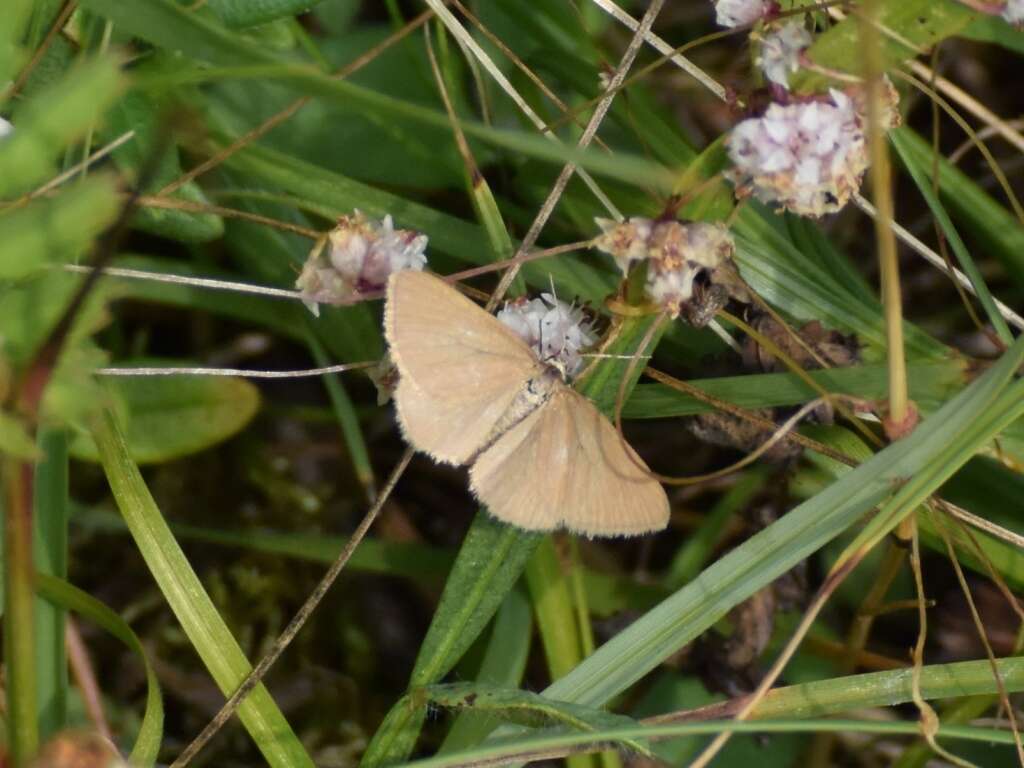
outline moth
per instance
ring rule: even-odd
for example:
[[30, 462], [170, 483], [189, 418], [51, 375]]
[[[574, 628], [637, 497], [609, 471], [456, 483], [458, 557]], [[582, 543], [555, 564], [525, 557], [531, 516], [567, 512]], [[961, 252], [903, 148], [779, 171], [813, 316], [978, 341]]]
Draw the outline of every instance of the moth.
[[664, 529], [669, 519], [669, 502], [661, 485], [643, 470], [647, 468], [637, 454], [620, 440], [614, 427], [591, 402], [567, 385], [559, 368], [538, 359], [530, 347], [508, 327], [439, 278], [423, 272], [401, 271], [391, 274], [387, 287], [384, 326], [390, 354], [401, 376], [394, 397], [399, 424], [407, 442], [436, 461], [456, 465], [469, 465], [470, 489], [496, 518], [523, 529], [541, 531], [563, 528], [588, 536], [631, 536]]

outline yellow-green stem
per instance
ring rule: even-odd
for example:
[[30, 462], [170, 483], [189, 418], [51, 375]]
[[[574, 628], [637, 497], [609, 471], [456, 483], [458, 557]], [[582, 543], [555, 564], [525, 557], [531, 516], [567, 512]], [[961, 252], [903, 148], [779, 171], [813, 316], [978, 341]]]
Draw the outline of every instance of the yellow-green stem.
[[861, 8], [860, 38], [862, 43], [866, 92], [868, 135], [872, 192], [877, 213], [874, 219], [880, 266], [881, 290], [887, 334], [887, 357], [889, 381], [889, 422], [898, 426], [906, 422], [909, 414], [902, 320], [902, 308], [896, 240], [891, 226], [894, 210], [891, 185], [891, 168], [884, 128], [880, 123], [880, 79], [883, 74], [879, 34], [875, 21], [878, 17], [879, 0], [865, 0]]
[[30, 465], [8, 460], [4, 466], [4, 481], [6, 496], [4, 510], [4, 525], [5, 609], [3, 618], [4, 660], [7, 673], [7, 718], [9, 765], [16, 768], [27, 764], [38, 748], [38, 733], [35, 679], [35, 669], [31, 500], [32, 470]]

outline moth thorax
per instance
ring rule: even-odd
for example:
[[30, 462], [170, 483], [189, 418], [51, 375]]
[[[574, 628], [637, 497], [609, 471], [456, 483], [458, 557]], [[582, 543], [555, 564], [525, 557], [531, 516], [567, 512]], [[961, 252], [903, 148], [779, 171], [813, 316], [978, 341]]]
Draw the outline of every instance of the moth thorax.
[[476, 452], [469, 463], [491, 446], [503, 435], [529, 416], [548, 401], [559, 387], [564, 386], [562, 374], [557, 366], [545, 365], [544, 369], [537, 375], [528, 380], [502, 415], [497, 421], [484, 442]]

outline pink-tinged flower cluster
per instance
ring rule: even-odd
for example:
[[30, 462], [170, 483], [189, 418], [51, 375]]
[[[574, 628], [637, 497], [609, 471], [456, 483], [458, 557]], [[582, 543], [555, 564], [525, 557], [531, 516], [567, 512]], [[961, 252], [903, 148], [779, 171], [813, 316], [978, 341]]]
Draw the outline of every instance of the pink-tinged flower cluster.
[[648, 259], [645, 291], [650, 299], [674, 316], [678, 315], [683, 305], [693, 299], [695, 279], [704, 271], [709, 272], [714, 283], [718, 273], [730, 264], [735, 248], [734, 242], [727, 228], [723, 224], [699, 222], [683, 223], [675, 220], [655, 221], [643, 218], [632, 218], [622, 223], [600, 218], [595, 221], [604, 232], [595, 241], [595, 247], [612, 255], [625, 276], [633, 262]]
[[569, 378], [578, 373], [583, 363], [581, 350], [594, 345], [598, 341], [592, 325], [587, 319], [581, 309], [561, 301], [546, 293], [531, 300], [520, 298], [506, 303], [503, 309], [497, 313], [497, 318], [523, 339], [531, 348], [540, 360], [555, 365]]
[[763, 35], [755, 63], [760, 67], [768, 81], [788, 89], [788, 76], [799, 69], [801, 54], [812, 44], [812, 36], [802, 23], [797, 21], [791, 21], [777, 27], [773, 27]]
[[761, 201], [798, 214], [816, 217], [839, 210], [859, 188], [862, 176], [868, 164], [866, 142], [861, 120], [848, 96], [833, 89], [828, 99], [787, 105], [771, 104], [763, 117], [745, 120], [736, 126], [727, 140], [727, 149], [735, 168], [726, 173], [736, 186], [738, 195], [752, 195]]
[[769, 0], [715, 0], [716, 20], [719, 25], [727, 27], [737, 27], [752, 24], [765, 16], [770, 8]]
[[379, 221], [370, 219], [356, 209], [353, 214], [340, 217], [337, 226], [329, 233], [326, 247], [317, 249], [309, 256], [295, 285], [303, 294], [306, 305], [316, 316], [319, 303], [338, 304], [358, 295], [383, 289], [390, 274], [404, 269], [422, 270], [426, 264], [425, 249], [429, 240], [426, 235], [410, 230], [396, 229], [389, 214]]

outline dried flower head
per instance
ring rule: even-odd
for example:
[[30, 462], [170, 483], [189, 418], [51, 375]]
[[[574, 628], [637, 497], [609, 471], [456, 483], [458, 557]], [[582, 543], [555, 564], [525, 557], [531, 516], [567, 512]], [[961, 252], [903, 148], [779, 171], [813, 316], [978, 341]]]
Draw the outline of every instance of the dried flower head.
[[315, 248], [308, 258], [296, 283], [296, 287], [304, 294], [307, 307], [316, 315], [319, 303], [337, 304], [355, 295], [383, 289], [390, 274], [405, 269], [422, 270], [426, 263], [425, 249], [428, 241], [427, 236], [411, 230], [395, 229], [390, 214], [380, 221], [369, 219], [356, 209], [353, 214], [340, 217], [337, 226], [329, 233], [326, 247]]
[[[883, 130], [887, 131], [900, 125], [902, 121], [898, 108], [899, 102], [899, 93], [887, 75], [883, 75], [880, 81], [880, 86], [876, 91], [878, 98], [878, 115], [880, 124]], [[850, 98], [857, 113], [860, 117], [863, 126], [867, 126], [868, 107], [867, 100], [868, 91], [866, 87], [859, 85], [848, 88], [845, 92]]]
[[752, 24], [769, 12], [770, 4], [765, 0], [716, 0], [715, 5], [717, 23], [722, 26], [729, 27], [734, 27]]
[[595, 344], [597, 340], [592, 324], [586, 319], [581, 309], [561, 301], [546, 292], [539, 298], [532, 299], [520, 298], [506, 303], [504, 308], [497, 313], [497, 318], [523, 339], [533, 350], [539, 360], [553, 364], [565, 373], [570, 378], [580, 371], [583, 361], [579, 351]]
[[702, 271], [714, 272], [731, 258], [735, 250], [734, 242], [727, 228], [723, 224], [696, 222], [686, 224], [676, 221], [663, 221], [656, 225], [650, 239], [648, 271], [645, 289], [649, 297], [673, 316], [677, 316], [682, 307], [694, 297], [694, 281]]
[[819, 216], [840, 210], [859, 186], [868, 162], [862, 122], [850, 98], [840, 91], [832, 90], [826, 99], [786, 105], [771, 104], [763, 117], [745, 120], [736, 126], [727, 140], [727, 148], [735, 168], [726, 173], [736, 186], [738, 195], [753, 195], [762, 201], [802, 215]]
[[788, 75], [800, 69], [800, 59], [802, 52], [812, 44], [812, 36], [802, 23], [797, 21], [790, 21], [777, 27], [773, 26], [763, 37], [755, 64], [762, 69], [767, 80], [788, 90]]
[[699, 222], [683, 223], [675, 220], [655, 221], [644, 218], [632, 218], [623, 222], [595, 219], [604, 232], [595, 241], [595, 247], [612, 255], [625, 276], [633, 262], [648, 259], [648, 268], [645, 290], [649, 298], [676, 317], [683, 306], [693, 298], [695, 281], [702, 271], [710, 272], [713, 283], [726, 265], [730, 264], [735, 247], [732, 237], [725, 225]]
[[601, 218], [595, 218], [595, 223], [602, 229], [602, 234], [595, 239], [594, 247], [613, 256], [623, 275], [627, 274], [633, 262], [648, 258], [648, 244], [655, 222], [650, 219], [639, 217], [634, 217], [622, 222]]

